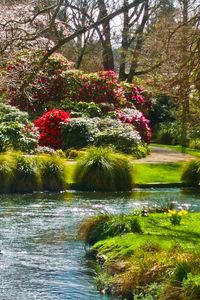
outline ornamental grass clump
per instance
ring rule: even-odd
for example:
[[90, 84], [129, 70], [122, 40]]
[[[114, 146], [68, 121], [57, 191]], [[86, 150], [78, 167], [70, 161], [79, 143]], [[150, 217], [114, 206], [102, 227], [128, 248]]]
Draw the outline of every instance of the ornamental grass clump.
[[0, 183], [1, 181], [0, 188], [0, 193], [6, 193], [10, 191], [11, 186], [13, 178], [15, 163], [11, 156], [8, 154], [2, 154], [4, 155], [0, 155]]
[[63, 159], [57, 156], [51, 155], [42, 155], [38, 157], [38, 163], [41, 175], [42, 186], [42, 190], [55, 191], [65, 190], [67, 186], [67, 178], [66, 180], [67, 174], [65, 162]]
[[84, 190], [110, 191], [125, 191], [130, 190], [133, 186], [133, 181], [131, 169], [129, 159], [123, 155], [112, 151], [110, 148], [99, 148], [91, 147], [87, 152], [85, 156], [80, 158], [75, 168], [74, 177], [74, 181], [77, 182], [77, 188]]
[[186, 183], [192, 185], [196, 186], [199, 185], [200, 181], [200, 160], [193, 160], [188, 162], [187, 162], [184, 167], [182, 171], [181, 180]]
[[15, 160], [15, 166], [13, 178], [12, 183], [11, 191], [16, 192], [31, 192], [42, 189], [41, 188], [41, 182], [40, 173], [36, 163], [36, 160], [32, 157], [22, 155], [17, 153], [12, 155], [14, 160]]

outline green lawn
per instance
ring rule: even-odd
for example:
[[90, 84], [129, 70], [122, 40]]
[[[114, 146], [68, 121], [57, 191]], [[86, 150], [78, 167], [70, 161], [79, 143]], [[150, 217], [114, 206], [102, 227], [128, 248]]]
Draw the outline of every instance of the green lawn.
[[134, 165], [134, 176], [136, 184], [160, 183], [179, 183], [180, 181], [180, 174], [183, 163], [165, 163], [164, 164], [158, 163], [147, 163], [139, 163]]
[[171, 145], [155, 144], [153, 143], [149, 146], [155, 146], [159, 147], [166, 148], [179, 152], [181, 152], [192, 155], [196, 157], [200, 157], [200, 150], [198, 150], [186, 147], [182, 149], [182, 146], [178, 145]]
[[[123, 255], [123, 257], [128, 257], [131, 253], [133, 254], [136, 249], [147, 242], [149, 243], [159, 244], [159, 247], [163, 250], [168, 250], [174, 245], [178, 244], [186, 251], [192, 252], [194, 251], [200, 253], [200, 213], [189, 213], [185, 216], [183, 216], [180, 225], [172, 225], [169, 218], [167, 214], [163, 213], [152, 213], [147, 217], [143, 217], [139, 216], [138, 219], [141, 225], [142, 233], [128, 233], [124, 235], [106, 239], [98, 242], [93, 247], [99, 249], [99, 253], [106, 254], [111, 261]], [[129, 217], [135, 218], [135, 216], [133, 215]], [[123, 220], [126, 222], [126, 216]], [[127, 220], [129, 220], [128, 216]]]

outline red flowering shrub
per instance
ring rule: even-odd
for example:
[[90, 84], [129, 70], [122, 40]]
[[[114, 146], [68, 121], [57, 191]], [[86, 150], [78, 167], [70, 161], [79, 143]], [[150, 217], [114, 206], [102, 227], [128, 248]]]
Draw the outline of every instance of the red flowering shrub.
[[66, 72], [64, 77], [65, 83], [65, 99], [62, 101], [68, 100], [76, 102], [81, 102], [79, 101], [90, 103], [88, 102], [93, 102], [99, 105], [102, 111], [106, 112], [112, 110], [116, 107], [120, 107], [126, 103], [126, 100], [123, 89], [121, 87], [117, 82], [117, 76], [115, 72], [111, 71], [103, 71], [95, 73], [85, 74], [82, 72], [74, 70], [75, 71]]
[[134, 126], [138, 132], [139, 132], [142, 139], [144, 141], [148, 144], [150, 143], [151, 137], [151, 130], [149, 126], [149, 120], [145, 117], [143, 113], [137, 110], [130, 109], [126, 109], [122, 111], [118, 110], [116, 110], [117, 116], [119, 120], [120, 120], [124, 123], [128, 123], [134, 125]]
[[63, 147], [60, 146], [62, 146], [63, 140], [61, 132], [61, 123], [70, 121], [70, 114], [69, 112], [65, 112], [61, 110], [55, 110], [53, 109], [44, 114], [38, 119], [34, 121], [34, 126], [38, 127], [40, 135], [38, 141], [40, 146], [48, 146], [54, 149], [58, 149]]

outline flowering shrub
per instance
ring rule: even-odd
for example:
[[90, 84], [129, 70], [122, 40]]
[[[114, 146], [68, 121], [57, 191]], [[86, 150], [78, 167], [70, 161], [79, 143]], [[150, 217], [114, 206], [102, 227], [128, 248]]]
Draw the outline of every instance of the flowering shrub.
[[96, 118], [74, 118], [69, 121], [70, 122], [64, 123], [62, 123], [61, 129], [63, 140], [62, 147], [63, 149], [76, 148], [76, 149], [90, 145], [94, 143], [95, 135], [97, 131], [97, 123], [98, 119]]
[[141, 146], [141, 138], [139, 134], [131, 124], [124, 124], [119, 121], [120, 120], [116, 120], [109, 118], [104, 118], [96, 122], [98, 130], [99, 131], [96, 131], [94, 143], [98, 146], [103, 146], [107, 145], [111, 146], [117, 150], [122, 152], [131, 154], [137, 157], [139, 156], [143, 156], [140, 151], [139, 146], [140, 144]]
[[180, 225], [180, 224], [182, 217], [188, 214], [188, 211], [186, 210], [177, 211], [175, 210], [168, 210], [168, 213], [167, 214], [169, 217], [172, 225]]
[[19, 107], [22, 110], [40, 113], [44, 111], [47, 103], [53, 101], [60, 101], [63, 95], [65, 83], [63, 78], [61, 74], [73, 65], [65, 57], [58, 53], [56, 53], [49, 57], [44, 67], [39, 71], [35, 80], [29, 84], [24, 94], [20, 92], [21, 83], [27, 79], [27, 78], [34, 70], [35, 65], [37, 65], [41, 59], [44, 53], [43, 51], [39, 50], [33, 52], [26, 50], [24, 50], [17, 53], [13, 59], [7, 63], [5, 67], [6, 73], [6, 81], [9, 104]]
[[125, 82], [121, 82], [121, 87], [123, 88], [124, 92], [127, 102], [126, 106], [130, 108], [136, 108], [141, 111], [145, 114], [145, 116], [149, 115], [149, 113], [152, 108], [153, 104], [149, 94], [143, 89], [139, 87], [134, 84], [127, 83]]
[[14, 150], [20, 150], [28, 153], [34, 151], [37, 145], [38, 133], [36, 129], [33, 125], [28, 119], [28, 114], [20, 111], [16, 108], [2, 103], [0, 105], [0, 151], [6, 151], [11, 149]]
[[[17, 106], [21, 109], [31, 111], [38, 113], [44, 112], [46, 108], [49, 108], [48, 103], [50, 102], [59, 103], [60, 101], [71, 100], [77, 102], [81, 101], [86, 102], [94, 102], [101, 105], [105, 108], [105, 103], [114, 105], [116, 108], [126, 104], [126, 99], [123, 88], [121, 86], [117, 81], [117, 76], [115, 72], [111, 71], [102, 71], [95, 73], [85, 74], [81, 71], [75, 70], [68, 70], [72, 67], [72, 63], [68, 62], [66, 58], [60, 54], [56, 53], [51, 56], [47, 61], [45, 65], [38, 73], [36, 79], [31, 83], [26, 91], [23, 95], [20, 90], [21, 82], [25, 81], [34, 68], [40, 61], [44, 53], [43, 51], [39, 50], [33, 52], [26, 50], [24, 50], [17, 53], [12, 60], [8, 61], [6, 67], [5, 65], [7, 90], [10, 104]], [[108, 110], [109, 106], [105, 109]], [[110, 109], [113, 109], [112, 105]]]
[[70, 113], [69, 112], [65, 112], [61, 110], [55, 110], [53, 109], [44, 114], [38, 119], [34, 121], [35, 126], [38, 127], [40, 135], [38, 141], [40, 146], [48, 146], [54, 148], [52, 149], [57, 149], [62, 148], [63, 139], [61, 131], [61, 124], [69, 121], [70, 117]]
[[116, 110], [116, 112], [118, 119], [122, 121], [124, 123], [128, 123], [133, 125], [140, 134], [143, 141], [144, 141], [148, 144], [150, 143], [151, 135], [151, 130], [149, 126], [149, 120], [145, 117], [143, 113], [133, 109], [126, 109], [122, 110]]

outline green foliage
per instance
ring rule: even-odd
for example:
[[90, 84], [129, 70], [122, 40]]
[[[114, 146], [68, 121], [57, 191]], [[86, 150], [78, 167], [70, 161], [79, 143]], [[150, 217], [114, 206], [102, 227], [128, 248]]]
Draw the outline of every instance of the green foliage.
[[175, 145], [180, 143], [180, 125], [175, 122], [171, 123], [162, 123], [159, 127], [157, 134], [156, 141], [158, 143], [169, 145]]
[[73, 148], [69, 148], [71, 149], [66, 150], [66, 157], [69, 159], [75, 159], [84, 155], [85, 155], [85, 151], [84, 149], [80, 150], [77, 150]]
[[28, 119], [28, 113], [22, 112], [16, 108], [11, 106], [0, 103], [0, 151], [6, 151], [11, 149], [14, 150], [19, 150], [23, 151], [27, 153], [33, 152], [37, 145], [38, 134], [32, 123]]
[[119, 216], [113, 216], [106, 214], [102, 214], [97, 216], [91, 217], [85, 220], [80, 226], [78, 235], [84, 242], [92, 245], [97, 242], [101, 240], [107, 239], [107, 238], [116, 236], [121, 235], [132, 232], [135, 233], [142, 233], [142, 229], [140, 224], [139, 219], [136, 215], [133, 219], [133, 217], [121, 215]]
[[41, 175], [42, 187], [43, 190], [54, 191], [66, 190], [67, 184], [66, 177], [67, 173], [65, 161], [61, 158], [55, 155], [40, 155], [42, 156], [38, 156], [37, 161], [40, 171]]
[[41, 180], [38, 168], [37, 167], [35, 160], [31, 157], [27, 157], [21, 154], [14, 154], [15, 164], [15, 168], [14, 172], [13, 177], [12, 191], [17, 192], [27, 192], [39, 190], [41, 185]]
[[199, 185], [200, 181], [200, 160], [194, 160], [187, 162], [184, 166], [182, 172], [181, 179], [182, 181], [192, 185]]
[[[200, 213], [192, 213], [186, 216], [183, 224], [178, 227], [169, 225], [167, 221], [164, 213], [154, 214], [144, 217], [140, 217], [140, 222], [142, 230], [139, 234], [128, 232], [122, 234], [120, 230], [116, 230], [116, 235], [111, 236], [108, 232], [106, 224], [122, 224], [122, 219], [125, 223], [126, 227], [130, 219], [138, 218], [133, 214], [126, 216], [111, 216], [103, 221], [104, 223], [94, 237], [98, 242], [93, 245], [91, 252], [95, 254], [98, 260], [99, 257], [107, 257], [100, 274], [101, 282], [101, 289], [106, 288], [109, 283], [110, 291], [123, 299], [128, 295], [132, 299], [165, 300], [169, 299], [186, 300], [194, 299], [196, 300], [200, 298], [200, 260], [199, 241], [200, 229], [198, 225]], [[116, 264], [125, 266], [117, 273], [115, 266]], [[89, 230], [93, 235], [95, 230], [95, 226]], [[108, 283], [105, 281], [108, 277]]]
[[98, 117], [102, 115], [100, 107], [96, 103], [92, 102], [89, 103], [80, 101], [81, 102], [76, 102], [68, 100], [65, 100], [61, 101], [60, 108], [66, 111], [70, 111], [71, 116], [75, 116], [73, 115], [79, 116], [83, 116], [92, 118], [94, 117]]
[[105, 118], [100, 120], [97, 124], [97, 126], [99, 130], [96, 135], [95, 138], [95, 144], [98, 146], [111, 146], [118, 151], [134, 155], [138, 157], [139, 156], [144, 154], [140, 153], [144, 150], [142, 148], [140, 152], [139, 144], [140, 146], [141, 144], [141, 139], [138, 133], [132, 125], [125, 123], [121, 123], [120, 121], [109, 118]]
[[63, 141], [62, 145], [63, 149], [76, 148], [81, 148], [90, 145], [94, 143], [95, 131], [95, 127], [96, 125], [94, 119], [86, 118], [73, 118], [75, 119], [71, 119], [68, 123], [63, 123], [62, 126], [62, 135]]
[[165, 95], [157, 95], [153, 100], [153, 106], [151, 111], [150, 112], [150, 118], [151, 124], [153, 127], [154, 128], [158, 126], [158, 124], [165, 123], [170, 123], [174, 121], [175, 120], [174, 115], [174, 111], [176, 107], [176, 105], [175, 103], [169, 96]]
[[184, 299], [191, 299], [196, 300], [200, 299], [200, 274], [195, 274], [195, 275], [190, 273], [187, 278], [183, 282], [183, 293], [185, 297]]
[[104, 225], [106, 221], [110, 219], [110, 216], [107, 214], [102, 214], [88, 218], [82, 222], [79, 228], [78, 233], [78, 237], [86, 243], [89, 244], [93, 244], [99, 240], [98, 235], [99, 234], [103, 233]]
[[11, 192], [31, 192], [41, 190], [60, 191], [66, 188], [67, 181], [67, 177], [66, 166], [65, 161], [61, 158], [55, 155], [51, 155], [30, 156], [26, 156], [20, 153], [8, 153], [0, 155], [0, 178], [1, 182], [0, 193]]
[[13, 175], [15, 167], [15, 162], [12, 157], [12, 156], [3, 154], [5, 155], [0, 155], [0, 183], [1, 181], [0, 188], [0, 193], [6, 193], [10, 191], [13, 178]]
[[75, 168], [74, 179], [78, 184], [80, 189], [91, 190], [108, 191], [119, 190], [131, 190], [133, 184], [133, 180], [130, 165], [128, 158], [121, 154], [115, 153], [108, 148], [94, 148], [89, 149], [85, 156], [80, 158]]
[[196, 139], [193, 139], [189, 141], [189, 146], [190, 148], [200, 150], [200, 138]]
[[187, 279], [188, 275], [191, 271], [192, 268], [191, 263], [187, 262], [189, 261], [182, 261], [178, 262], [175, 268], [173, 276], [175, 281], [181, 282], [185, 279]]

